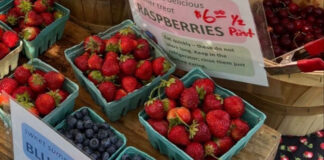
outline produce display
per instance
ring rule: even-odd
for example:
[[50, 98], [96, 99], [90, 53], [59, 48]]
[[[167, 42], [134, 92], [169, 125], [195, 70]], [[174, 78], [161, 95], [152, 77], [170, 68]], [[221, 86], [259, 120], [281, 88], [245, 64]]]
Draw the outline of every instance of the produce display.
[[53, 8], [55, 0], [14, 0], [14, 7], [9, 10], [8, 13], [0, 14], [0, 21], [4, 22], [11, 27], [24, 39], [28, 41], [31, 41], [35, 39], [41, 30], [63, 16], [63, 13]]
[[65, 120], [66, 126], [57, 130], [61, 133], [73, 143], [74, 143], [76, 147], [83, 151], [93, 159], [96, 160], [107, 160], [124, 144], [123, 140], [118, 137], [114, 132], [108, 123], [98, 123], [92, 120], [88, 108], [82, 108], [82, 109], [67, 117]]
[[19, 42], [19, 38], [17, 34], [15, 32], [11, 31], [6, 31], [0, 27], [0, 60], [10, 53], [18, 44]]
[[47, 73], [39, 69], [35, 69], [32, 65], [28, 64], [24, 64], [18, 67], [17, 67], [13, 74], [13, 78], [3, 78], [0, 82], [0, 92], [3, 91], [11, 95], [15, 99], [22, 105], [32, 113], [38, 116], [43, 117], [50, 113], [53, 110], [69, 96], [69, 93], [62, 88], [65, 78], [63, 74], [53, 71], [47, 72]]
[[279, 56], [287, 52], [305, 44], [305, 43], [324, 37], [324, 12], [323, 8], [312, 6], [314, 5], [302, 6], [295, 3], [290, 0], [264, 0], [263, 2], [266, 16], [269, 27], [268, 28], [271, 38], [274, 52], [275, 56]]
[[[191, 87], [186, 88], [181, 80], [175, 78], [171, 78], [167, 81], [165, 81], [151, 92], [150, 100], [146, 102], [144, 110], [149, 117], [147, 121], [156, 131], [173, 143], [181, 148], [190, 156], [195, 160], [206, 159], [216, 159], [225, 153], [238, 141], [247, 134], [250, 129], [249, 125], [244, 121], [241, 118], [245, 111], [244, 103], [241, 98], [237, 96], [221, 97], [220, 95], [214, 94], [215, 88], [214, 82], [208, 78], [202, 78], [195, 80]], [[160, 92], [160, 87], [164, 87], [166, 98], [161, 99]], [[152, 98], [152, 95], [158, 90], [158, 98]]]
[[118, 100], [132, 92], [151, 82], [155, 76], [165, 75], [171, 67], [169, 62], [163, 57], [152, 57], [151, 52], [150, 45], [147, 40], [144, 39], [137, 36], [131, 28], [125, 28], [116, 33], [115, 35], [108, 39], [103, 40], [99, 37], [94, 35], [86, 38], [83, 43], [85, 51], [83, 54], [74, 59], [75, 64], [86, 76], [91, 81], [95, 84], [107, 102]]

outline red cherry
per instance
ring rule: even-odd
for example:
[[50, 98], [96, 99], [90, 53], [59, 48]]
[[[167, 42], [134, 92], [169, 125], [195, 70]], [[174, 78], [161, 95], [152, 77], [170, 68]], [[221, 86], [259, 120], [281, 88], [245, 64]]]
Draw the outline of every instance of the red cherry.
[[320, 17], [324, 15], [324, 9], [323, 9], [319, 7], [318, 7], [314, 9], [314, 12], [316, 16], [323, 18], [324, 17]]
[[307, 19], [308, 22], [312, 24], [316, 21], [315, 17], [313, 16], [308, 16]]
[[290, 3], [288, 6], [289, 10], [291, 13], [295, 13], [299, 11], [299, 6], [295, 3]]
[[274, 29], [275, 33], [280, 34], [281, 34], [285, 32], [285, 28], [281, 25], [278, 25], [274, 27]]
[[304, 26], [305, 22], [302, 20], [295, 20], [294, 22], [297, 30], [303, 29], [301, 28]]
[[307, 33], [305, 37], [305, 41], [308, 42], [313, 41], [315, 37], [314, 36], [312, 33]]
[[280, 38], [280, 43], [285, 46], [289, 46], [292, 42], [289, 36], [284, 36]]
[[273, 26], [277, 24], [279, 24], [279, 22], [280, 22], [278, 17], [273, 17], [269, 19], [269, 23]]
[[302, 27], [302, 31], [306, 33], [311, 31], [312, 30], [312, 26], [307, 24]]
[[285, 9], [280, 9], [282, 10], [278, 10], [280, 11], [278, 12], [280, 17], [285, 18], [289, 16], [288, 11]]
[[271, 7], [272, 7], [272, 3], [273, 5], [272, 0], [264, 0], [263, 2], [264, 6]]

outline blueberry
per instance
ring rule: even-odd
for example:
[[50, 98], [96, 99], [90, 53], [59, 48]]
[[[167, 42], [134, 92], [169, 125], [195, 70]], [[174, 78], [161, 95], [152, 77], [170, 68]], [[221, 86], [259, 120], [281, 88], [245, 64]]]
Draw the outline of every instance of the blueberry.
[[101, 129], [110, 129], [110, 125], [106, 123], [101, 123], [101, 125], [100, 123], [98, 127]]
[[110, 140], [111, 139], [106, 138], [102, 140], [101, 141], [101, 146], [103, 146], [105, 148], [109, 147], [111, 143]]
[[93, 132], [97, 132], [99, 128], [98, 127], [95, 123], [92, 127], [92, 129], [95, 131]]
[[111, 129], [107, 129], [109, 130], [106, 130], [109, 137], [111, 137], [115, 135], [115, 134]]
[[98, 158], [101, 156], [100, 152], [96, 151], [94, 153], [96, 154]]
[[78, 120], [76, 126], [76, 128], [80, 130], [84, 129], [83, 122], [80, 120]]
[[99, 139], [103, 139], [107, 137], [108, 135], [106, 130], [100, 129], [98, 132], [98, 137]]
[[107, 152], [111, 155], [116, 152], [116, 148], [112, 145], [107, 149]]
[[82, 147], [84, 146], [80, 143], [76, 144], [76, 147], [80, 149], [84, 148]]
[[124, 160], [131, 160], [131, 158], [128, 154], [124, 154], [121, 159]]
[[102, 160], [108, 160], [109, 157], [110, 159], [110, 154], [108, 152], [104, 152], [102, 155]]
[[85, 136], [88, 138], [92, 138], [94, 133], [93, 129], [86, 129], [85, 132]]
[[103, 152], [104, 152], [106, 148], [101, 145], [100, 146], [98, 149], [98, 151], [102, 153]]
[[96, 138], [92, 138], [89, 143], [89, 146], [93, 149], [95, 149], [99, 147], [99, 140]]
[[86, 145], [83, 149], [84, 152], [89, 155], [92, 154], [93, 151], [91, 150], [92, 149], [87, 146]]
[[89, 146], [90, 139], [86, 139], [88, 138], [84, 139], [83, 144], [85, 146]]
[[67, 131], [65, 131], [65, 134], [64, 134], [66, 138], [71, 139], [72, 139], [73, 135], [72, 136], [71, 132]]
[[118, 137], [117, 136], [113, 136], [111, 137], [110, 138], [111, 142], [114, 144], [118, 141]]
[[91, 159], [97, 160], [95, 159], [100, 158], [96, 155], [98, 154], [93, 153], [91, 154], [90, 155]]
[[78, 133], [76, 134], [74, 139], [76, 143], [82, 143], [84, 139], [84, 135], [82, 133]]
[[77, 133], [79, 133], [81, 132], [77, 129], [71, 129], [70, 132], [72, 135], [72, 136], [76, 136]]
[[84, 121], [84, 125], [83, 123], [84, 127], [84, 128], [88, 129], [92, 128], [93, 124], [92, 120], [88, 120]]
[[82, 113], [79, 111], [74, 114], [74, 115], [76, 119], [81, 120], [83, 117]]
[[84, 121], [89, 120], [90, 120], [92, 119], [88, 116], [84, 116], [83, 119]]
[[68, 128], [74, 128], [77, 122], [77, 119], [76, 118], [72, 116], [68, 116], [67, 119], [66, 123]]
[[119, 139], [116, 143], [117, 144], [115, 144], [117, 148], [120, 148], [123, 144], [123, 140]]
[[89, 115], [89, 110], [87, 108], [83, 108], [80, 112], [85, 116]]
[[98, 138], [98, 133], [94, 133], [93, 136], [93, 138]]
[[138, 155], [134, 155], [136, 156], [132, 157], [132, 160], [142, 160], [144, 159], [140, 156]]

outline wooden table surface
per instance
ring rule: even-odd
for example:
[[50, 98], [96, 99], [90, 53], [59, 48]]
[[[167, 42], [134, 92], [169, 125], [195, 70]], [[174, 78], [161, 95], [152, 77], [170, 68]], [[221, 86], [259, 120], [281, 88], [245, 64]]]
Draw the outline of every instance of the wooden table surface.
[[[161, 154], [150, 145], [148, 138], [143, 126], [139, 122], [137, 114], [144, 107], [138, 107], [137, 109], [130, 112], [121, 119], [115, 122], [110, 122], [106, 116], [103, 113], [100, 106], [96, 105], [87, 91], [81, 86], [80, 87], [79, 97], [76, 99], [75, 110], [83, 106], [88, 106], [92, 108], [109, 123], [127, 137], [127, 146], [134, 146], [154, 157], [159, 160], [167, 159], [167, 157]], [[69, 21], [66, 25], [64, 34], [62, 39], [53, 46], [44, 54], [39, 58], [51, 65], [73, 81], [78, 82], [70, 65], [65, 58], [64, 53], [65, 49], [81, 42], [86, 37], [91, 34], [89, 31]], [[255, 134], [245, 148], [232, 159], [238, 160], [240, 159], [255, 160], [260, 160], [273, 159], [278, 147], [280, 139], [280, 133], [265, 125], [263, 125], [259, 131]], [[7, 134], [2, 122], [0, 122], [0, 160], [9, 160], [13, 159], [11, 139], [10, 134]], [[27, 61], [28, 59], [20, 58], [20, 64]]]

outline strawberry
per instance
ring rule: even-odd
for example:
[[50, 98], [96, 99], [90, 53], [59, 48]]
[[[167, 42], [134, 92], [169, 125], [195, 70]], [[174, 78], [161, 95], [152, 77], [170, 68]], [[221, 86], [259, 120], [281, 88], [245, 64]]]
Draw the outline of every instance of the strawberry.
[[198, 122], [204, 122], [205, 120], [205, 116], [206, 116], [204, 112], [198, 108], [194, 109], [191, 113], [191, 115], [192, 119]]
[[[49, 12], [45, 12], [40, 14], [43, 20], [43, 24], [46, 26], [47, 26], [54, 22], [54, 16]], [[40, 1], [42, 0], [37, 0]]]
[[167, 138], [173, 143], [177, 145], [186, 146], [190, 143], [189, 136], [189, 134], [184, 126], [180, 125], [175, 125], [177, 126], [173, 126], [169, 131]]
[[118, 100], [126, 96], [127, 94], [127, 92], [123, 89], [118, 89], [116, 92], [115, 99], [113, 100]]
[[248, 124], [240, 119], [235, 119], [231, 121], [231, 135], [233, 139], [233, 140], [237, 141], [244, 137], [248, 132], [249, 130], [250, 129]]
[[[5, 14], [0, 14], [0, 21], [1, 21], [5, 23], [7, 22], [7, 15]], [[0, 35], [1, 37], [1, 33]]]
[[19, 102], [29, 102], [34, 100], [35, 99], [35, 95], [31, 89], [30, 87], [25, 86], [21, 86], [19, 87], [13, 91], [12, 96], [15, 99]]
[[289, 152], [295, 152], [296, 151], [298, 147], [294, 145], [290, 146], [287, 146]]
[[220, 150], [216, 143], [212, 141], [209, 141], [204, 144], [205, 154], [207, 157], [211, 157], [216, 158], [219, 154], [220, 156]]
[[7, 93], [7, 94], [11, 94], [18, 86], [18, 85], [17, 81], [11, 78], [2, 78], [4, 79], [0, 80], [0, 94], [3, 91]]
[[173, 99], [175, 100], [179, 98], [181, 94], [184, 89], [184, 85], [182, 81], [178, 79], [174, 78], [170, 78], [166, 83], [165, 81], [165, 92], [168, 98]]
[[194, 109], [198, 107], [199, 101], [199, 96], [197, 91], [195, 90], [197, 89], [190, 87], [192, 88], [188, 88], [184, 89], [180, 97], [180, 101], [181, 105], [189, 109]]
[[58, 94], [59, 94], [61, 98], [60, 97], [60, 102], [58, 103], [62, 103], [69, 95], [69, 93], [64, 90], [60, 89], [58, 90]]
[[206, 113], [212, 110], [218, 109], [222, 109], [223, 107], [223, 100], [221, 96], [217, 94], [209, 94], [205, 96], [203, 103], [203, 109], [205, 113], [206, 111]]
[[45, 86], [46, 81], [45, 81], [44, 77], [39, 74], [32, 74], [28, 79], [28, 84], [34, 92], [39, 93], [43, 93], [46, 89], [46, 84]]
[[32, 6], [33, 7], [31, 2], [29, 1], [31, 0], [21, 0], [17, 6], [16, 4], [17, 9], [17, 13], [18, 12], [20, 16], [24, 16], [24, 15], [32, 10]]
[[199, 95], [199, 97], [201, 100], [204, 99], [205, 95], [206, 95], [214, 93], [215, 87], [214, 83], [211, 79], [207, 78], [203, 78], [199, 79], [195, 80], [195, 81], [192, 86], [196, 89]]
[[91, 55], [87, 52], [84, 53], [80, 56], [76, 57], [74, 60], [75, 65], [83, 72], [85, 72], [89, 69], [88, 64], [89, 55]]
[[162, 135], [166, 137], [168, 132], [168, 122], [164, 120], [158, 120], [152, 119], [148, 119], [147, 121], [153, 128], [155, 130]]
[[203, 122], [199, 122], [193, 121], [193, 122], [190, 126], [189, 131], [190, 135], [189, 138], [193, 140], [195, 142], [206, 142], [210, 140], [211, 140], [211, 134], [207, 124]]
[[58, 10], [56, 10], [53, 14], [55, 20], [62, 18], [64, 14], [60, 11]]
[[28, 82], [28, 78], [32, 75], [32, 73], [34, 70], [33, 66], [28, 64], [24, 64], [16, 68], [16, 70], [14, 72], [14, 77], [16, 81], [20, 84], [26, 84]]
[[187, 154], [195, 160], [204, 160], [204, 149], [202, 145], [202, 144], [195, 142], [194, 142], [190, 143], [190, 144], [186, 146], [185, 151]]
[[303, 157], [307, 159], [312, 159], [313, 157], [313, 152], [309, 151], [306, 151], [303, 153]]
[[1, 59], [7, 55], [8, 53], [9, 55], [10, 50], [6, 45], [0, 42], [0, 59]]
[[115, 97], [116, 87], [112, 82], [104, 82], [100, 84], [99, 84], [98, 88], [101, 93], [106, 100], [108, 102], [113, 101]]
[[4, 94], [0, 94], [0, 107], [5, 108], [3, 107], [8, 107], [9, 105], [9, 96], [8, 96]]
[[19, 29], [21, 30], [27, 27], [29, 26], [27, 25], [26, 25], [24, 20], [23, 19], [19, 19], [18, 22]]
[[41, 13], [46, 11], [48, 7], [47, 6], [45, 2], [47, 0], [36, 0], [33, 5], [33, 8], [36, 12]]
[[1, 39], [3, 43], [7, 45], [10, 48], [12, 48], [16, 46], [19, 41], [19, 37], [18, 36], [15, 32], [11, 31], [5, 31], [3, 34]]
[[280, 158], [280, 160], [289, 160], [289, 158], [285, 155], [281, 155]]
[[122, 78], [121, 82], [122, 88], [128, 92], [128, 93], [133, 92], [136, 88], [137, 90], [137, 87], [138, 81], [136, 80], [137, 79], [131, 76], [126, 76]]
[[61, 103], [67, 98], [69, 94], [65, 91], [63, 90], [58, 89], [56, 90], [52, 90], [47, 93], [48, 94], [54, 98], [56, 106], [57, 106]]
[[175, 101], [171, 99], [167, 98], [163, 98], [165, 99], [162, 99], [163, 107], [165, 112], [167, 112], [174, 108], [176, 108], [176, 104], [177, 105]]
[[99, 37], [95, 35], [91, 36], [88, 36], [84, 41], [84, 47], [86, 52], [95, 53], [100, 53], [104, 51], [105, 47], [104, 41]]
[[118, 54], [114, 52], [109, 52], [105, 54], [107, 55], [106, 56], [104, 62], [110, 61], [108, 62], [112, 63], [119, 63], [118, 56]]
[[96, 70], [100, 70], [102, 66], [103, 60], [102, 58], [95, 53], [91, 54], [91, 55], [88, 60], [88, 65], [89, 69]]
[[19, 16], [17, 12], [17, 8], [11, 8], [8, 12], [6, 19], [6, 22], [11, 26], [15, 26], [18, 22], [18, 18]]
[[40, 114], [36, 107], [30, 107], [26, 109], [31, 113], [36, 116], [39, 116]]
[[149, 58], [150, 56], [150, 46], [146, 39], [140, 39], [142, 38], [138, 39], [137, 40], [137, 47], [135, 49], [133, 54], [136, 59], [139, 60], [144, 60]]
[[226, 97], [224, 100], [224, 108], [226, 112], [228, 112], [233, 119], [235, 118], [239, 118], [243, 115], [245, 110], [244, 105], [244, 104], [241, 98], [237, 96], [229, 96], [231, 97]]
[[167, 119], [169, 122], [171, 126], [173, 126], [179, 124], [184, 124], [186, 125], [190, 123], [191, 121], [191, 116], [190, 112], [187, 108], [183, 107], [176, 107], [178, 108], [174, 108], [170, 110], [169, 111], [167, 114]]
[[213, 110], [209, 112], [208, 112], [206, 116], [206, 121], [213, 136], [220, 138], [224, 137], [227, 133], [229, 129], [230, 125], [230, 117], [228, 113], [224, 111], [220, 110]]
[[116, 38], [127, 37], [132, 39], [136, 39], [136, 36], [134, 31], [129, 27], [122, 29], [118, 32], [116, 33], [114, 37]]
[[97, 70], [95, 70], [91, 71], [88, 75], [88, 79], [94, 83], [96, 85], [102, 82], [103, 82], [104, 78], [101, 72]]
[[44, 76], [45, 80], [47, 84], [47, 86], [50, 90], [54, 90], [62, 88], [65, 78], [63, 74], [53, 71], [49, 71], [51, 72], [47, 72]]
[[136, 70], [137, 62], [133, 57], [134, 56], [122, 55], [121, 54], [120, 61], [120, 65], [119, 63], [121, 71], [122, 72], [126, 75], [132, 75], [134, 74]]
[[154, 119], [159, 120], [163, 119], [166, 114], [166, 112], [164, 110], [162, 101], [158, 99], [152, 99], [148, 101], [144, 104], [144, 109], [146, 113], [150, 118]]
[[39, 95], [38, 94], [38, 98], [37, 96], [35, 103], [35, 106], [41, 115], [46, 115], [50, 113], [55, 107], [55, 101], [53, 97], [48, 94], [44, 93]]
[[20, 33], [25, 40], [30, 41], [34, 40], [37, 36], [39, 33], [40, 32], [38, 28], [34, 27], [27, 27], [23, 29], [22, 29], [21, 33]]
[[158, 76], [160, 75], [161, 76], [168, 72], [169, 68], [170, 70], [171, 64], [163, 57], [159, 57], [155, 59], [154, 59], [152, 63], [153, 69], [155, 75]]
[[103, 65], [102, 66], [101, 70], [104, 76], [109, 76], [107, 77], [115, 76], [120, 72], [120, 68], [118, 64], [119, 63], [116, 63], [112, 61], [105, 61]]
[[25, 15], [25, 19], [24, 20], [26, 25], [31, 26], [38, 26], [42, 24], [43, 22], [43, 20], [41, 16], [39, 15], [34, 11], [30, 11]]
[[133, 51], [136, 47], [137, 45], [137, 41], [128, 37], [121, 37], [119, 41], [119, 49], [120, 53], [124, 54], [124, 55], [128, 54]]
[[143, 80], [149, 80], [151, 78], [153, 71], [151, 62], [147, 60], [143, 60], [138, 62], [137, 67], [135, 72], [135, 76], [140, 79]]
[[234, 141], [230, 138], [232, 137], [226, 136], [222, 138], [217, 138], [215, 141], [218, 146], [220, 150], [220, 155], [224, 154], [225, 153], [234, 145]]
[[320, 147], [323, 151], [324, 149], [324, 143], [323, 141], [320, 145]]
[[320, 130], [322, 131], [317, 131], [316, 133], [317, 137], [322, 138], [324, 138], [324, 130]]
[[115, 37], [111, 37], [110, 39], [104, 40], [105, 44], [105, 51], [108, 52], [118, 52], [119, 50], [119, 46], [118, 42], [119, 44], [119, 39]]
[[45, 72], [41, 70], [37, 69], [33, 72], [36, 74], [36, 73], [42, 76], [45, 76], [46, 72]]

